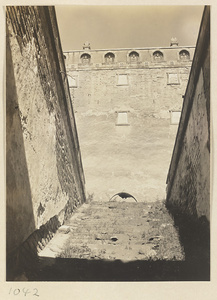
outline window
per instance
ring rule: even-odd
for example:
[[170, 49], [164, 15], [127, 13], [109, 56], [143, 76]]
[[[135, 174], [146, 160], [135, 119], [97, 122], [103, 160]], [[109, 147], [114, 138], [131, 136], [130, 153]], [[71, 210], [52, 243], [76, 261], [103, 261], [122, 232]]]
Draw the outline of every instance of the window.
[[81, 55], [81, 60], [83, 65], [86, 65], [90, 63], [91, 56], [89, 54], [85, 53]]
[[110, 53], [105, 54], [105, 62], [108, 64], [114, 63], [115, 57], [115, 56], [112, 52], [108, 52]]
[[156, 51], [153, 53], [153, 57], [155, 61], [162, 61], [163, 59], [163, 53], [160, 51]]
[[139, 54], [135, 51], [133, 51], [129, 54], [130, 60], [130, 62], [133, 63], [137, 63], [139, 58]]
[[124, 85], [128, 85], [128, 75], [126, 74], [118, 74], [117, 77], [117, 85], [124, 86]]
[[169, 85], [180, 84], [179, 79], [179, 77], [177, 73], [167, 73], [167, 84]]
[[190, 54], [187, 50], [183, 50], [179, 52], [179, 56], [180, 60], [185, 60], [183, 61], [188, 60], [190, 59]]
[[74, 77], [70, 75], [68, 75], [67, 79], [68, 77], [69, 88], [73, 88], [77, 87], [77, 77]]
[[170, 111], [170, 124], [173, 125], [178, 125], [180, 120], [181, 115], [181, 111]]
[[130, 124], [128, 122], [128, 112], [126, 111], [119, 111], [121, 112], [117, 112], [117, 117], [116, 126], [129, 126]]

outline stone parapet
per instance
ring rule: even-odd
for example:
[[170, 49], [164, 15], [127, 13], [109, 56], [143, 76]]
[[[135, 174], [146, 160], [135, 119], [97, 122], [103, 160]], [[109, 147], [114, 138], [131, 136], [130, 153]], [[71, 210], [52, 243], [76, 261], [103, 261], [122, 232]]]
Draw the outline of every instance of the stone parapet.
[[[181, 46], [173, 47], [143, 48], [125, 49], [108, 49], [90, 50], [86, 53], [84, 50], [78, 51], [68, 51], [64, 52], [67, 67], [68, 65], [76, 69], [111, 68], [123, 67], [124, 68], [144, 68], [148, 66], [153, 67], [157, 65], [167, 66], [174, 65], [179, 66], [186, 65], [190, 65], [193, 59], [195, 47], [191, 46], [179, 47]], [[108, 60], [108, 54], [112, 53], [112, 59]], [[83, 59], [85, 54], [88, 55], [86, 60]]]

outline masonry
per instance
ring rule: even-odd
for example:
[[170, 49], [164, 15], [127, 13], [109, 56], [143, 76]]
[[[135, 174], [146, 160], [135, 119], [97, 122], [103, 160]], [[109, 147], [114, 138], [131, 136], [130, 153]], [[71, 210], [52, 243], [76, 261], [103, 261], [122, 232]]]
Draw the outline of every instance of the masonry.
[[182, 213], [195, 219], [204, 218], [210, 221], [210, 129], [210, 26], [209, 22], [210, 14], [209, 7], [206, 7], [202, 21], [191, 72], [185, 96], [181, 118], [167, 180], [167, 204]]
[[209, 234], [210, 212], [210, 8], [206, 7], [204, 11], [195, 53], [189, 80], [185, 95], [182, 113], [167, 179], [167, 207], [172, 213], [180, 229], [180, 236], [184, 243], [193, 245], [192, 249], [201, 253], [200, 261], [209, 262], [210, 232]]
[[155, 199], [165, 199], [166, 186], [165, 182], [181, 112], [183, 99], [188, 79], [195, 48], [191, 46], [179, 46], [176, 38], [172, 38], [168, 47], [121, 49], [105, 49], [93, 50], [89, 42], [85, 43], [82, 50], [64, 52], [71, 97], [75, 110], [75, 114], [85, 173], [87, 193], [94, 194], [95, 199], [108, 200], [115, 194], [123, 191], [131, 194], [139, 201], [151, 201]]
[[17, 268], [24, 262], [28, 264], [28, 257], [30, 252], [36, 252], [44, 247], [56, 230], [72, 212], [76, 207], [85, 202], [85, 182], [73, 110], [71, 102], [63, 55], [56, 20], [55, 12], [53, 7], [20, 7], [7, 7], [6, 15], [7, 41], [6, 64], [7, 68], [6, 87], [6, 112], [7, 120], [6, 129], [7, 139], [6, 143], [7, 155], [6, 165], [7, 177], [7, 252], [9, 271], [6, 276], [10, 279], [12, 268]]

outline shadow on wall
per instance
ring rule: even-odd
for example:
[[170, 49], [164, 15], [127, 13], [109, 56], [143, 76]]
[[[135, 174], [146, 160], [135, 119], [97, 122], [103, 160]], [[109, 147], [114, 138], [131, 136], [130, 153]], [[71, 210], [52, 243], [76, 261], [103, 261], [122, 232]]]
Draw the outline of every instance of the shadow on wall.
[[201, 274], [206, 277], [206, 281], [210, 279], [210, 226], [209, 222], [205, 216], [198, 218], [198, 219], [191, 215], [181, 214], [178, 210], [171, 206], [167, 204], [167, 208], [170, 213], [173, 217], [175, 225], [178, 229], [180, 241], [183, 246], [185, 253], [185, 258], [186, 264], [188, 264], [190, 268], [199, 269]]
[[7, 197], [6, 206], [6, 246], [8, 270], [7, 274], [13, 272], [16, 262], [9, 262], [9, 258], [19, 245], [35, 230], [35, 226], [33, 210], [31, 190], [27, 165], [23, 135], [24, 128], [22, 127], [21, 120], [22, 116], [20, 115], [14, 73], [10, 44], [7, 39], [7, 55], [6, 60], [7, 64], [6, 87], [6, 186], [7, 184], [6, 193]]

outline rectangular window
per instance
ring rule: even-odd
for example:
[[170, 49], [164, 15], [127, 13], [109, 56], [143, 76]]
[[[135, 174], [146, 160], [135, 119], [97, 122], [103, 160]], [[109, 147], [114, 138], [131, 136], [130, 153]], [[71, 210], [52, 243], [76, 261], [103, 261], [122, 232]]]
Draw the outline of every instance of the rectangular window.
[[122, 85], [120, 86], [127, 85], [128, 85], [128, 75], [126, 74], [118, 74], [117, 77], [117, 85]]
[[68, 80], [69, 88], [73, 88], [77, 87], [77, 77], [69, 75], [67, 76]]
[[177, 73], [167, 73], [167, 84], [169, 85], [176, 84], [180, 84], [179, 79], [179, 77]]
[[130, 125], [128, 122], [128, 113], [125, 111], [121, 112], [117, 112], [117, 117], [116, 126], [126, 126]]
[[170, 124], [173, 125], [178, 125], [180, 120], [181, 115], [181, 111], [170, 111]]

